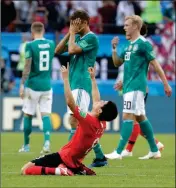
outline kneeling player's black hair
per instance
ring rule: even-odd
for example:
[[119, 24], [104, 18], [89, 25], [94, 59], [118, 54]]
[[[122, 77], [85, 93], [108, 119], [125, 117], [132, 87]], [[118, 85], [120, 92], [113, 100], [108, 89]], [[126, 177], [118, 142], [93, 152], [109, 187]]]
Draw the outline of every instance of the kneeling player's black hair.
[[115, 103], [111, 101], [108, 101], [102, 108], [102, 112], [99, 116], [98, 119], [101, 121], [110, 121], [114, 120], [117, 116], [118, 115], [118, 111], [117, 107]]

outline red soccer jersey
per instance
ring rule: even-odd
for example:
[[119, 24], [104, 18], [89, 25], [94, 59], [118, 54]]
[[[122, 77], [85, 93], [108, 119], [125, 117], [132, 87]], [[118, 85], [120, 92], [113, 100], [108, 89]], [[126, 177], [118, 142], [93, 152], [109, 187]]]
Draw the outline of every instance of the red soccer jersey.
[[61, 157], [61, 158], [66, 165], [71, 168], [76, 168], [80, 167], [81, 163], [84, 158], [99, 141], [99, 139], [102, 135], [106, 127], [106, 122], [100, 122], [97, 118], [92, 116], [88, 113], [81, 111], [79, 107], [76, 107], [75, 111], [73, 115], [78, 121], [79, 123], [78, 127], [73, 137], [70, 141], [68, 141], [70, 142], [60, 149], [59, 153]]

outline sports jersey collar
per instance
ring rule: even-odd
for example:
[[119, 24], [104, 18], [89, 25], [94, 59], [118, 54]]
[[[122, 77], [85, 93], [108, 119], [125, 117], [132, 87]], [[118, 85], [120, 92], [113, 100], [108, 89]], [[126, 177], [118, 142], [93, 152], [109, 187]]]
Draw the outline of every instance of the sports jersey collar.
[[135, 43], [137, 40], [141, 38], [141, 34], [136, 40], [131, 42], [131, 44]]
[[91, 31], [89, 32], [82, 37], [79, 38], [82, 39], [89, 34], [93, 34], [93, 32]]
[[38, 38], [33, 41], [40, 40], [45, 40], [45, 38]]

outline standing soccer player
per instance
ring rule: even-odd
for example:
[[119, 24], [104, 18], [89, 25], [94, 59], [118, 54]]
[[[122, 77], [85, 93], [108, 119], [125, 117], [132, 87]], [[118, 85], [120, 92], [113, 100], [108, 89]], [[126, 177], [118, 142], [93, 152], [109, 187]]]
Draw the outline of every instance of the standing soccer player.
[[[80, 108], [86, 111], [88, 110], [90, 102], [91, 86], [91, 81], [90, 76], [87, 70], [89, 66], [90, 67], [94, 67], [99, 46], [99, 43], [97, 37], [94, 33], [90, 31], [89, 24], [89, 16], [86, 11], [81, 10], [77, 10], [71, 15], [70, 20], [70, 27], [69, 32], [59, 43], [56, 48], [55, 53], [60, 54], [66, 52], [68, 52], [71, 57], [70, 64], [70, 68], [69, 77], [71, 88], [75, 102]], [[69, 121], [71, 126], [71, 132], [69, 138], [70, 141], [76, 130], [78, 123], [74, 116], [72, 111], [68, 107], [68, 112], [70, 115]], [[98, 160], [100, 159], [102, 164], [106, 165], [107, 161], [103, 153], [99, 144], [98, 143], [94, 149], [96, 156]]]
[[122, 159], [121, 154], [132, 132], [134, 121], [134, 116], [140, 125], [140, 127], [150, 146], [150, 152], [145, 156], [139, 159], [161, 158], [161, 154], [156, 145], [153, 133], [152, 126], [150, 122], [145, 115], [145, 108], [144, 99], [146, 91], [147, 81], [147, 76], [148, 68], [149, 64], [153, 65], [155, 69], [163, 83], [165, 92], [167, 96], [171, 96], [172, 92], [164, 73], [159, 63], [156, 61], [152, 46], [144, 37], [140, 35], [140, 31], [143, 23], [142, 18], [136, 15], [126, 17], [124, 27], [126, 34], [126, 38], [130, 41], [128, 46], [122, 53], [119, 58], [116, 53], [116, 45], [113, 46], [113, 51], [114, 61], [117, 67], [124, 63], [123, 93], [124, 104], [123, 109], [123, 123], [121, 131], [121, 138], [118, 146], [114, 152], [104, 155], [110, 159]]
[[[29, 141], [30, 141], [29, 137], [31, 133], [32, 129], [32, 118], [35, 114], [37, 105], [38, 105], [41, 113], [43, 124], [44, 140], [44, 144], [43, 148], [41, 152], [50, 152], [50, 138], [51, 124], [50, 115], [52, 107], [52, 98], [51, 79], [51, 75], [52, 61], [54, 54], [55, 45], [53, 41], [43, 38], [44, 32], [44, 25], [39, 22], [34, 22], [31, 27], [32, 37], [33, 35], [34, 40], [26, 44], [25, 55], [26, 61], [21, 81], [20, 88], [20, 96], [23, 100], [23, 104], [24, 120], [24, 144], [18, 152], [27, 152], [30, 150], [29, 145]], [[25, 89], [24, 87], [25, 84]]]
[[69, 70], [69, 66], [67, 64], [67, 68], [62, 66], [61, 70], [64, 83], [64, 91], [66, 102], [70, 109], [73, 113], [73, 116], [77, 119], [78, 123], [78, 127], [76, 132], [73, 138], [63, 147], [57, 152], [48, 155], [42, 156], [31, 161], [24, 165], [21, 171], [23, 175], [49, 175], [72, 176], [75, 174], [86, 175], [96, 175], [95, 172], [83, 165], [82, 162], [85, 157], [98, 142], [100, 138], [103, 134], [106, 127], [106, 121], [112, 121], [117, 117], [118, 111], [116, 106], [114, 102], [100, 100], [100, 94], [96, 82], [95, 76], [95, 72], [94, 68], [88, 68], [91, 77], [92, 87], [92, 94], [93, 106], [91, 112], [84, 111], [76, 104], [72, 93], [70, 87], [68, 75]]

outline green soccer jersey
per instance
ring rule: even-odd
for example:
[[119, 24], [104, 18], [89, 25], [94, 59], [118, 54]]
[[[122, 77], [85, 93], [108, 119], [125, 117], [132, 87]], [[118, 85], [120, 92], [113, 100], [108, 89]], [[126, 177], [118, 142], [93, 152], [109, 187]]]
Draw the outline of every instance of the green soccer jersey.
[[93, 32], [89, 32], [81, 38], [80, 36], [76, 36], [75, 42], [81, 49], [82, 47], [82, 53], [73, 55], [71, 56], [70, 65], [69, 79], [70, 81], [71, 90], [78, 89], [83, 89], [89, 93], [90, 95], [91, 93], [91, 81], [90, 76], [88, 71], [88, 67], [94, 67], [98, 50], [99, 44], [98, 40], [96, 36]]
[[120, 57], [121, 58], [123, 59], [124, 63], [124, 68], [123, 87], [123, 91], [124, 95], [125, 93], [138, 90], [144, 92], [144, 94], [146, 93], [147, 79], [147, 77], [149, 62], [155, 59], [155, 55], [154, 54], [152, 45], [143, 37], [141, 36], [135, 41], [131, 42], [130, 41], [128, 45], [121, 54]]
[[55, 45], [53, 41], [42, 38], [43, 39], [37, 39], [31, 42], [27, 43], [25, 50], [25, 59], [32, 58], [31, 70], [28, 78], [26, 82], [26, 87], [33, 89], [31, 90], [40, 91], [49, 91], [51, 88], [51, 76], [52, 64], [52, 60], [54, 56]]

